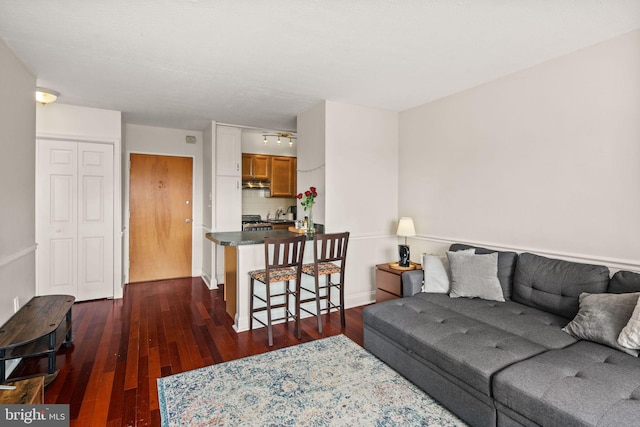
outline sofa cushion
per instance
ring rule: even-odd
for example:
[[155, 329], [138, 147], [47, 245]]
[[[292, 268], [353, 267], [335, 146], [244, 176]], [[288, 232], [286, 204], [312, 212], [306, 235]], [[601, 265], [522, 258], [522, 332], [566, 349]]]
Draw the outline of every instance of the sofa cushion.
[[[429, 295], [450, 298], [446, 295], [421, 293], [412, 297], [388, 301], [365, 308], [363, 312], [363, 320], [366, 325], [430, 362], [449, 374], [464, 380], [468, 385], [487, 396], [491, 396], [491, 378], [498, 371], [514, 363], [545, 351], [545, 347], [524, 338], [489, 325], [429, 301]], [[471, 302], [480, 300], [465, 300]]]
[[449, 251], [458, 251], [468, 249], [475, 249], [475, 254], [487, 254], [497, 252], [498, 254], [498, 276], [505, 300], [510, 300], [512, 296], [513, 278], [518, 255], [514, 252], [496, 251], [490, 249], [455, 243], [450, 246]]
[[514, 277], [513, 300], [517, 302], [571, 319], [577, 314], [579, 305], [578, 300], [579, 296], [582, 292], [595, 293], [602, 293], [606, 291], [609, 281], [609, 270], [606, 266], [584, 264], [548, 258], [528, 253], [519, 254]]
[[464, 297], [475, 297], [489, 300], [504, 301], [504, 298], [501, 286], [497, 276], [497, 268], [498, 254], [494, 253], [480, 255], [463, 253], [463, 251], [450, 251], [446, 253], [449, 260], [451, 272], [451, 286], [449, 296], [453, 298]]
[[628, 271], [619, 271], [614, 274], [609, 283], [608, 293], [623, 293], [640, 292], [640, 274]]
[[637, 425], [640, 418], [640, 360], [611, 348], [586, 341], [580, 341], [564, 349], [549, 351], [509, 367], [494, 376], [493, 389], [496, 401], [540, 425], [573, 425], [626, 426]]
[[511, 301], [503, 302], [490, 301], [477, 299], [455, 299], [449, 298], [445, 295], [435, 294], [421, 294], [420, 298], [428, 298], [430, 303], [446, 308], [505, 331], [525, 338], [548, 349], [560, 349], [578, 341], [560, 329], [568, 323], [565, 318]]
[[630, 319], [638, 300], [639, 293], [611, 294], [596, 294], [582, 293], [579, 298], [579, 312], [575, 317], [563, 330], [577, 338], [592, 341], [618, 349], [634, 356], [638, 356], [638, 350], [626, 348], [618, 344], [618, 337]]

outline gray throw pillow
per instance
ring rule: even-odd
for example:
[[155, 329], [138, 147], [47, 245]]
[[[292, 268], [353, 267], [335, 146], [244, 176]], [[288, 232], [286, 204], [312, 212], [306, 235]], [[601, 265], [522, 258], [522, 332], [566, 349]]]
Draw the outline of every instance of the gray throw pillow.
[[579, 311], [573, 320], [562, 329], [576, 338], [591, 341], [612, 347], [637, 357], [639, 353], [638, 350], [626, 348], [618, 344], [617, 339], [623, 329], [628, 323], [638, 301], [639, 293], [611, 294], [599, 294], [581, 293], [579, 300]]
[[[423, 283], [422, 292], [433, 293], [439, 293], [448, 294], [450, 290], [450, 269], [448, 259], [446, 255], [431, 255], [424, 253], [422, 255], [422, 265], [424, 278]], [[469, 249], [458, 251], [459, 252], [474, 254], [476, 249]]]
[[449, 296], [453, 298], [462, 297], [476, 297], [488, 300], [505, 301], [497, 274], [498, 253], [486, 254], [479, 255], [460, 252], [452, 252], [447, 252], [451, 273], [451, 287]]
[[640, 299], [639, 299], [629, 320], [627, 324], [623, 329], [618, 338], [617, 343], [622, 346], [626, 348], [640, 350]]
[[422, 265], [424, 277], [422, 292], [435, 293], [448, 293], [450, 286], [449, 275], [447, 271], [448, 263], [446, 256], [440, 256], [423, 254], [423, 258]]

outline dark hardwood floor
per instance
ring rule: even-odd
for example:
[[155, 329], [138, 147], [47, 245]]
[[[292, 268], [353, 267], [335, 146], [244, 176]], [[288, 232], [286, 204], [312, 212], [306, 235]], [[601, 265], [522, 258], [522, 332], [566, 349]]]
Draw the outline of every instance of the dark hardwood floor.
[[[160, 417], [156, 382], [157, 378], [342, 333], [360, 345], [363, 341], [362, 306], [346, 310], [346, 328], [341, 330], [339, 313], [325, 314], [323, 334], [318, 334], [316, 321], [313, 317], [302, 320], [302, 340], [295, 339], [294, 322], [274, 326], [274, 347], [268, 348], [266, 328], [236, 334], [232, 327], [232, 321], [225, 311], [222, 289], [209, 291], [199, 277], [127, 285], [123, 299], [76, 303], [73, 308], [74, 345], [70, 348], [61, 350], [57, 356], [58, 377], [45, 389], [45, 403], [70, 403], [71, 426], [160, 426]], [[12, 376], [21, 376], [35, 371], [46, 372], [46, 358], [22, 361]]]

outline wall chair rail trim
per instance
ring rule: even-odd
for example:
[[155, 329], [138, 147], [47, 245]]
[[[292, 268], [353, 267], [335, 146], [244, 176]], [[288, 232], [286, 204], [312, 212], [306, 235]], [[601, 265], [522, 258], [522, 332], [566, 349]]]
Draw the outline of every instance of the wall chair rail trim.
[[0, 257], [0, 268], [1, 268], [35, 251], [37, 247], [37, 243], [33, 245], [28, 247], [20, 250], [12, 254], [5, 256]]
[[562, 259], [575, 262], [606, 265], [614, 272], [618, 270], [627, 270], [640, 271], [640, 261], [618, 258], [604, 257], [543, 249], [530, 247], [514, 246], [506, 246], [502, 244], [490, 242], [484, 242], [455, 238], [427, 235], [421, 234], [409, 239], [423, 240], [432, 242], [448, 244], [455, 243], [464, 243], [475, 246], [479, 246], [501, 251], [530, 252], [543, 256]]

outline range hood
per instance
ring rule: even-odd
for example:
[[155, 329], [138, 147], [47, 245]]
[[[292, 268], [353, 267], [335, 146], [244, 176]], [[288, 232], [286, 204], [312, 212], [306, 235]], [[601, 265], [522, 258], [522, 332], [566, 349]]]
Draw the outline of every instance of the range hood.
[[243, 180], [242, 183], [242, 188], [245, 189], [270, 189], [270, 181], [248, 180]]

